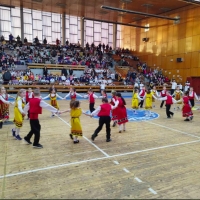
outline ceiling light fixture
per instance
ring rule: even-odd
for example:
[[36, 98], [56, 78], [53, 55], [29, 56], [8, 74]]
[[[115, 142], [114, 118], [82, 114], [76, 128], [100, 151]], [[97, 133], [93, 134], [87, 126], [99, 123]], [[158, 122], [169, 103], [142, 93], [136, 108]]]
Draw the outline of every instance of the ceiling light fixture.
[[179, 21], [180, 19], [180, 17], [173, 18], [159, 15], [152, 14], [146, 13], [135, 11], [130, 10], [126, 10], [114, 7], [106, 6], [102, 5], [101, 8], [104, 9], [115, 11], [127, 13], [132, 14], [136, 14], [146, 16], [158, 18], [169, 20], [175, 21]]

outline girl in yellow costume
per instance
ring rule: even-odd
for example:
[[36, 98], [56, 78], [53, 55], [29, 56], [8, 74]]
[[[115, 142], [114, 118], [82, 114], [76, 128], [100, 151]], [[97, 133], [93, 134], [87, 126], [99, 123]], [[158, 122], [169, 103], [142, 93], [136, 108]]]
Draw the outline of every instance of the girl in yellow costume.
[[22, 140], [22, 139], [19, 134], [20, 130], [20, 129], [23, 125], [23, 122], [25, 114], [23, 110], [24, 106], [25, 106], [25, 102], [26, 90], [24, 89], [20, 89], [18, 93], [15, 101], [14, 112], [14, 118], [15, 128], [12, 129], [12, 133], [14, 137], [18, 140]]
[[151, 112], [150, 109], [152, 109], [152, 105], [153, 99], [157, 99], [152, 93], [150, 89], [148, 89], [144, 97], [145, 101], [145, 109], [147, 110], [145, 114], [145, 116], [151, 116]]
[[136, 111], [139, 107], [138, 108], [139, 100], [141, 100], [141, 98], [139, 96], [138, 92], [139, 92], [138, 88], [135, 88], [133, 93], [132, 102], [132, 106], [134, 114], [137, 114]]
[[[183, 92], [181, 91], [179, 86], [177, 86], [175, 92], [174, 90], [174, 94], [171, 96], [175, 97], [175, 99], [177, 102], [177, 110], [181, 109], [180, 108], [179, 105], [182, 104], [182, 101], [179, 101], [181, 98], [183, 94]], [[174, 110], [176, 110], [176, 107], [174, 107]]]
[[[55, 89], [52, 89], [50, 92], [50, 94], [43, 98], [42, 99], [44, 100], [48, 98], [50, 98], [50, 105], [59, 110], [59, 106], [57, 100], [57, 98], [59, 98], [63, 100], [65, 99], [63, 98], [57, 94]], [[54, 117], [55, 116], [53, 112], [51, 117]]]
[[[71, 109], [64, 111], [62, 113], [66, 112], [70, 112], [71, 120], [71, 133], [69, 134], [71, 139], [74, 141], [74, 144], [79, 143], [78, 137], [81, 137], [82, 135], [82, 127], [80, 121], [80, 117], [82, 113], [82, 109], [81, 111], [80, 105], [80, 102], [75, 100], [76, 101], [71, 101], [70, 103], [70, 107]], [[82, 114], [84, 114], [88, 116], [91, 116], [84, 113]]]
[[[156, 86], [153, 86], [153, 89], [151, 91], [152, 95], [154, 95], [154, 96], [159, 97], [158, 93], [156, 89]], [[153, 97], [152, 98], [152, 103], [153, 107], [155, 107], [154, 102], [155, 102], [155, 98]]]

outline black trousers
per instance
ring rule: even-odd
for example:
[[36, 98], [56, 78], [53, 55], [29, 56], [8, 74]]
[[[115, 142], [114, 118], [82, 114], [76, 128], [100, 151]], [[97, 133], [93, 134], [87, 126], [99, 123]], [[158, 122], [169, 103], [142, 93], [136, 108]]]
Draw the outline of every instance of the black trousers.
[[194, 99], [190, 99], [189, 101], [190, 101], [192, 107], [194, 107], [195, 103], [194, 104]]
[[93, 135], [95, 137], [97, 137], [99, 132], [101, 131], [104, 124], [106, 124], [106, 137], [108, 141], [110, 138], [110, 131], [111, 133], [110, 124], [111, 120], [110, 116], [101, 116], [99, 119], [99, 125], [97, 129], [95, 131]]
[[171, 89], [171, 95], [173, 95], [175, 90], [173, 89]]
[[167, 117], [169, 117], [174, 114], [174, 113], [170, 111], [171, 105], [170, 104], [166, 104], [166, 113]]
[[161, 108], [162, 108], [165, 101], [162, 101], [160, 107]]
[[139, 103], [138, 106], [140, 106], [141, 109], [143, 107], [143, 103], [144, 103], [143, 97], [139, 97], [142, 99]]
[[33, 134], [35, 135], [33, 145], [38, 145], [39, 143], [40, 138], [40, 134], [41, 126], [38, 119], [30, 119], [30, 123], [31, 129], [27, 136], [25, 137], [29, 142]]
[[90, 102], [89, 107], [91, 113], [95, 110], [94, 105], [96, 103], [91, 103]]

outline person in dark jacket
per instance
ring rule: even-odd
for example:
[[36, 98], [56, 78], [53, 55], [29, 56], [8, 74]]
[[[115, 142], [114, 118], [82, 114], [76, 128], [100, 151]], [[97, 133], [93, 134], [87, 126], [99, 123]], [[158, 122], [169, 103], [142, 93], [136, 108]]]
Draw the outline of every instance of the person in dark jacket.
[[46, 78], [47, 77], [48, 71], [47, 67], [45, 66], [43, 69], [43, 74]]
[[69, 75], [68, 74], [66, 69], [63, 65], [63, 67], [61, 71], [61, 75], [65, 74], [63, 75], [65, 76]]
[[69, 75], [73, 75], [73, 69], [70, 68], [69, 71]]

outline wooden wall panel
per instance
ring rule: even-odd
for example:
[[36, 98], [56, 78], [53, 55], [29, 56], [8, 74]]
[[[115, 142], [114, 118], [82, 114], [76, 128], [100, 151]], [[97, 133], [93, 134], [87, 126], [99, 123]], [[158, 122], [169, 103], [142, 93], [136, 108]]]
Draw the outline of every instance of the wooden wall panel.
[[[183, 82], [191, 75], [200, 76], [200, 7], [192, 8], [188, 6], [172, 12], [167, 15], [173, 17], [180, 16], [180, 24], [175, 24], [171, 21], [161, 19], [151, 18], [139, 22], [140, 25], [144, 25], [148, 22], [150, 25], [150, 29], [147, 33], [142, 29], [137, 29], [129, 28], [121, 34], [126, 37], [124, 39], [127, 46], [129, 42], [130, 47], [136, 50], [135, 54], [143, 61], [143, 59], [149, 62], [148, 65], [153, 67], [158, 66], [164, 70], [169, 76], [169, 71], [176, 76], [182, 76]], [[145, 43], [141, 42], [143, 37], [149, 37], [149, 42]], [[185, 60], [178, 64], [176, 60], [178, 58], [182, 58]], [[127, 40], [127, 37], [132, 38]], [[134, 42], [131, 40], [137, 40]], [[176, 71], [179, 70], [179, 73]]]

